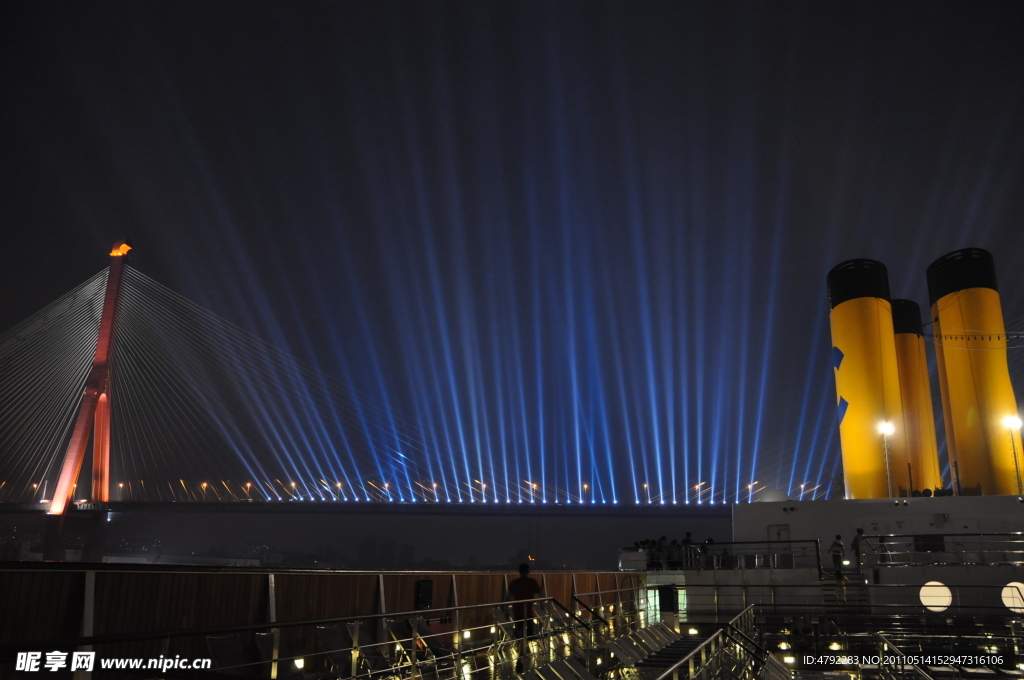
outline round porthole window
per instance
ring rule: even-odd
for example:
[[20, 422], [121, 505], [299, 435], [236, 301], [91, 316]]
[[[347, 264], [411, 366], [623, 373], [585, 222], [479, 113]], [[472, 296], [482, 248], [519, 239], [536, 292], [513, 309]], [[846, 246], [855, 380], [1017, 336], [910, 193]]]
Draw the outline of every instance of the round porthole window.
[[930, 611], [939, 612], [946, 611], [952, 602], [952, 594], [949, 588], [942, 583], [937, 581], [933, 581], [925, 584], [920, 590], [919, 597], [922, 604]]
[[1009, 609], [1016, 613], [1024, 613], [1024, 583], [1016, 582], [1011, 582], [1004, 587], [1001, 595], [1003, 604]]

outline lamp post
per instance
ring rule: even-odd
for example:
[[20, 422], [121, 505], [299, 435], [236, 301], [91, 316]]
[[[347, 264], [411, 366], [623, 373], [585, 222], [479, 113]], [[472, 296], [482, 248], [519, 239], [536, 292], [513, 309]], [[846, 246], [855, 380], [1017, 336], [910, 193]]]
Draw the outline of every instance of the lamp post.
[[1009, 430], [1014, 461], [1019, 494], [1024, 494], [1024, 484], [1022, 484], [1022, 480], [1020, 467], [1014, 434], [1014, 430], [1020, 430], [1022, 423], [1021, 419], [1017, 416], [1010, 416], [1004, 417], [1003, 423]]
[[895, 432], [895, 426], [890, 422], [883, 422], [879, 424], [878, 429], [883, 437], [884, 452], [888, 489], [888, 494], [889, 498], [893, 497], [892, 479], [891, 475], [890, 456], [888, 441], [888, 437]]

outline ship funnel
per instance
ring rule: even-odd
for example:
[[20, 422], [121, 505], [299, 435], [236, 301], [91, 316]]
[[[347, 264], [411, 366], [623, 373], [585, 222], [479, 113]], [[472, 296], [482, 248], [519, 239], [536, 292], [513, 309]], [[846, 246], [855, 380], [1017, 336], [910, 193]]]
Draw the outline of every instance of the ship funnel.
[[910, 491], [941, 489], [943, 485], [939, 465], [936, 431], [925, 344], [922, 325], [920, 307], [915, 301], [902, 299], [891, 299], [902, 407], [906, 431]]
[[856, 259], [840, 263], [829, 272], [826, 279], [830, 308], [830, 324], [833, 344], [832, 359], [836, 382], [846, 497], [852, 499], [893, 497], [911, 489], [906, 426], [904, 420], [893, 318], [886, 267], [880, 262], [867, 259]]
[[1016, 401], [1009, 375], [1006, 350], [1007, 343], [993, 257], [987, 250], [968, 248], [949, 253], [933, 262], [926, 270], [948, 450], [957, 492], [966, 495], [1024, 494], [1020, 478], [1019, 448], [1010, 437], [1020, 437], [1019, 425], [1014, 431], [1009, 423], [1019, 422]]

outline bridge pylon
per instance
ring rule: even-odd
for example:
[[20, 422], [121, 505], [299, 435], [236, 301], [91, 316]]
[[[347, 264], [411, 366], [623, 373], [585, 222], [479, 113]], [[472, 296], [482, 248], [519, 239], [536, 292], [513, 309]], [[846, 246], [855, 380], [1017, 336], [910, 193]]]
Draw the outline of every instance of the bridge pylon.
[[112, 385], [110, 367], [114, 346], [116, 313], [121, 291], [123, 271], [131, 247], [126, 240], [115, 243], [110, 253], [110, 264], [94, 359], [80, 401], [71, 438], [68, 445], [48, 513], [52, 515], [63, 515], [74, 497], [76, 483], [80, 473], [91, 432], [93, 435], [92, 501], [103, 502], [109, 501], [109, 472], [111, 389]]

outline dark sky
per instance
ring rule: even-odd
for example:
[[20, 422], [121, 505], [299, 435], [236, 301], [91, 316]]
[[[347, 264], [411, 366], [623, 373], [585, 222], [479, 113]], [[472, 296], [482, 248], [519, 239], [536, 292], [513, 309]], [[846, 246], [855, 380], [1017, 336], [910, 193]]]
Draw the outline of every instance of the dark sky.
[[924, 270], [932, 260], [953, 249], [976, 245], [994, 251], [1008, 326], [1024, 328], [1024, 238], [1024, 6], [1019, 2], [619, 2], [176, 2], [5, 3], [0, 37], [2, 88], [0, 207], [5, 237], [0, 263], [0, 330], [9, 328], [101, 269], [109, 243], [130, 236], [138, 270], [378, 399], [428, 430], [459, 429], [466, 475], [499, 479], [501, 466], [532, 464], [558, 486], [594, 485], [603, 497], [632, 500], [643, 481], [682, 503], [684, 487], [706, 480], [730, 500], [755, 479], [784, 486], [823, 482], [837, 469], [838, 443], [824, 276], [836, 262], [857, 256], [886, 262], [894, 295], [927, 303]]

